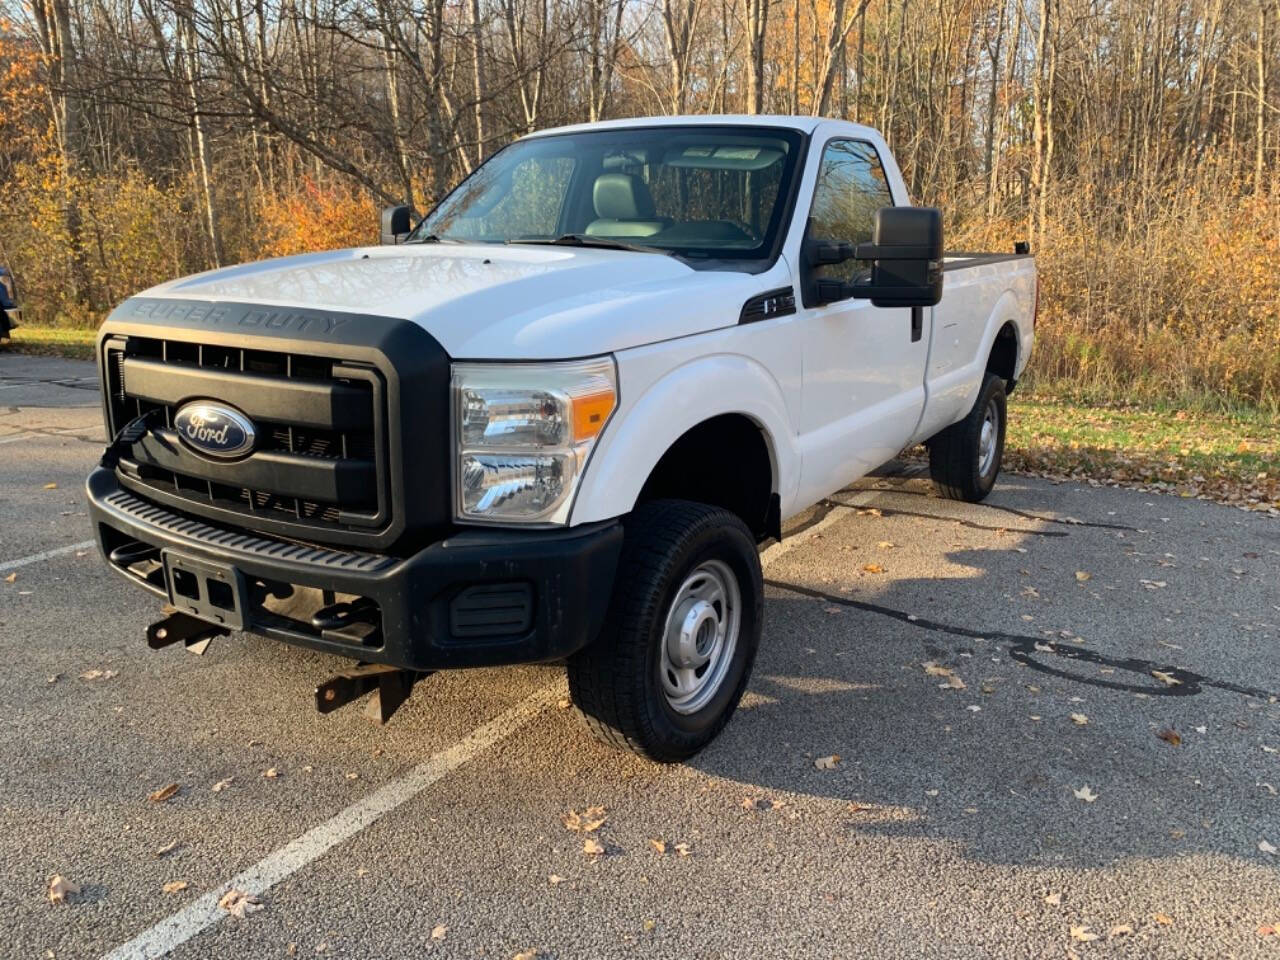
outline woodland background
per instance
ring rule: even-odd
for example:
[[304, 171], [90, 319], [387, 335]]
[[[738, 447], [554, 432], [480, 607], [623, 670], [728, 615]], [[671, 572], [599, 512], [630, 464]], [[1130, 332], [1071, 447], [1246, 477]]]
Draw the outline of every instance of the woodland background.
[[1033, 388], [1095, 400], [1155, 402], [1276, 416], [1280, 398], [1280, 0], [0, 0], [0, 259], [18, 274], [27, 324], [92, 328], [117, 301], [157, 281], [214, 266], [298, 251], [375, 242], [378, 207], [407, 200], [422, 212], [498, 147], [530, 130], [571, 122], [670, 113], [796, 113], [838, 116], [883, 129], [918, 201], [946, 212], [949, 247], [1002, 249], [1029, 237], [1039, 258], [1043, 286]]

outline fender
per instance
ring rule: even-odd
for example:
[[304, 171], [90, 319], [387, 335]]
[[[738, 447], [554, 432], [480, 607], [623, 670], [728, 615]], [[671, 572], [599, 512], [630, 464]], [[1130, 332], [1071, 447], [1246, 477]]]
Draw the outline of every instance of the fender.
[[928, 382], [926, 410], [910, 442], [915, 443], [925, 440], [964, 417], [972, 407], [982, 383], [987, 361], [999, 332], [1006, 323], [1013, 323], [1018, 341], [1018, 373], [1024, 368], [1029, 354], [1029, 325], [1019, 322], [1022, 278], [1017, 277], [1013, 285], [1001, 294], [986, 319], [982, 335], [968, 363]]
[[[649, 474], [672, 444], [690, 429], [711, 418], [727, 414], [744, 415], [761, 427], [771, 461], [774, 491], [781, 497], [783, 517], [794, 498], [799, 479], [799, 456], [783, 389], [772, 373], [759, 362], [740, 354], [720, 353], [689, 360], [662, 375], [666, 363], [650, 351], [636, 351], [650, 356], [618, 355], [622, 403], [589, 460], [570, 518], [573, 525], [618, 517], [631, 511]], [[640, 394], [628, 396], [628, 390], [639, 388]], [[647, 380], [649, 373], [659, 374], [657, 379]]]

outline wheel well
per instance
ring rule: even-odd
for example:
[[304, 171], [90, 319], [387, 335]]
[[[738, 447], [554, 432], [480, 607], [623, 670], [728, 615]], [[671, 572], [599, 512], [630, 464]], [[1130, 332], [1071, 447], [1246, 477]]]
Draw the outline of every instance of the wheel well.
[[669, 498], [689, 500], [718, 506], [737, 514], [760, 540], [780, 534], [777, 497], [773, 494], [773, 470], [768, 445], [760, 427], [745, 415], [731, 414], [711, 418], [690, 429], [672, 444], [652, 470], [640, 492], [637, 503]]
[[1003, 378], [1006, 382], [1006, 391], [1011, 392], [1016, 382], [1014, 378], [1019, 354], [1018, 338], [1016, 328], [1012, 322], [1008, 322], [1001, 328], [994, 342], [986, 366], [986, 370]]

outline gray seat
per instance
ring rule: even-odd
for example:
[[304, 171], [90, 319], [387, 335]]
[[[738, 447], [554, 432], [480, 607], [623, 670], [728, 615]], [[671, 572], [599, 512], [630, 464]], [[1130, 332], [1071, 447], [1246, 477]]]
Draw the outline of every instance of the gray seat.
[[589, 235], [613, 237], [648, 237], [660, 232], [669, 224], [668, 220], [656, 217], [654, 203], [646, 184], [639, 177], [621, 173], [605, 173], [596, 178], [593, 188], [593, 204], [597, 219], [588, 225], [585, 232]]

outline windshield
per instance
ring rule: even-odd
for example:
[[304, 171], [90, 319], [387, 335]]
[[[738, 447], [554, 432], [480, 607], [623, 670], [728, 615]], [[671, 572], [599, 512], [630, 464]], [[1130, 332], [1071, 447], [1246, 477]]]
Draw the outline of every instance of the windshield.
[[800, 133], [782, 128], [705, 126], [679, 126], [581, 132], [520, 140], [496, 154], [459, 186], [419, 225], [409, 239], [493, 243], [543, 242], [572, 235], [586, 240], [617, 241], [692, 258], [760, 259], [772, 256], [801, 145]]

